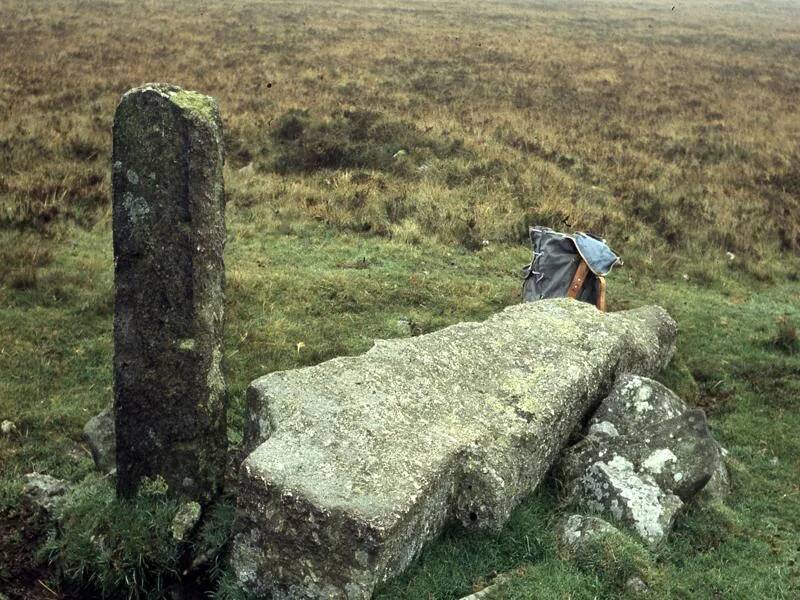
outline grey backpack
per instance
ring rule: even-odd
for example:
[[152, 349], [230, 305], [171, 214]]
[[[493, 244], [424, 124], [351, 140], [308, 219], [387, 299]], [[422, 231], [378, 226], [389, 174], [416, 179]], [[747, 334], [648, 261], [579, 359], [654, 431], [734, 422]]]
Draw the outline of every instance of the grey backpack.
[[524, 280], [522, 294], [524, 302], [531, 302], [547, 298], [570, 297], [596, 305], [600, 310], [605, 310], [605, 275], [617, 264], [622, 264], [621, 260], [606, 244], [604, 240], [581, 232], [572, 235], [561, 233], [545, 227], [531, 227], [529, 231], [533, 249], [533, 256], [530, 264], [523, 268]]

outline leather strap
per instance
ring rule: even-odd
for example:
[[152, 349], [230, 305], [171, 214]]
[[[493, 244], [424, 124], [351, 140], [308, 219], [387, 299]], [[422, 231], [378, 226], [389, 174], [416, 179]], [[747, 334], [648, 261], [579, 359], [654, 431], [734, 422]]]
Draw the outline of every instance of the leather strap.
[[596, 307], [602, 312], [606, 312], [606, 282], [605, 277], [601, 276], [597, 277], [598, 283], [598, 291]]
[[589, 272], [589, 268], [585, 261], [581, 259], [569, 288], [567, 295], [569, 298], [576, 299], [580, 294], [582, 290]]

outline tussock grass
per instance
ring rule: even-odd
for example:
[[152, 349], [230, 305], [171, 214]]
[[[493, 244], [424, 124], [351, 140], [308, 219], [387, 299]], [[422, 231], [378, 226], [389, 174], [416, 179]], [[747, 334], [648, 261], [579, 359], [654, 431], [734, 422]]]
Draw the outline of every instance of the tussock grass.
[[56, 509], [57, 525], [38, 552], [58, 569], [62, 579], [69, 584], [73, 594], [115, 598], [165, 598], [184, 580], [196, 581], [196, 567], [204, 567], [206, 585], [215, 585], [222, 574], [222, 552], [228, 545], [234, 509], [231, 498], [223, 497], [207, 508], [199, 529], [192, 540], [181, 542], [172, 537], [171, 523], [181, 503], [167, 495], [167, 487], [163, 480], [146, 481], [133, 500], [118, 499], [115, 494], [113, 482], [107, 478], [91, 474], [68, 492], [63, 503]]
[[[280, 116], [270, 135], [273, 148], [263, 152], [268, 162], [265, 166], [283, 174], [294, 171], [311, 172], [323, 169], [363, 169], [389, 171], [400, 177], [407, 176], [424, 169], [426, 160], [439, 159], [459, 153], [462, 144], [459, 140], [443, 141], [425, 135], [412, 124], [400, 121], [386, 121], [380, 114], [370, 111], [344, 111], [325, 121], [313, 119], [307, 111], [292, 110]], [[361, 181], [367, 183], [370, 178], [369, 173], [362, 173]]]
[[88, 586], [89, 592], [96, 590], [104, 597], [141, 598], [163, 598], [166, 592], [167, 584], [177, 576], [180, 556], [178, 544], [171, 539], [170, 524], [178, 508], [178, 502], [166, 496], [166, 485], [155, 481], [143, 486], [141, 493], [132, 501], [117, 500], [112, 481], [90, 476], [69, 493], [63, 506], [57, 511], [60, 522], [59, 532], [52, 532], [41, 552], [60, 568], [65, 579], [81, 586]]
[[786, 316], [782, 316], [776, 320], [776, 330], [771, 343], [777, 348], [787, 353], [793, 353], [800, 350], [800, 340], [798, 337], [797, 329], [793, 322]]

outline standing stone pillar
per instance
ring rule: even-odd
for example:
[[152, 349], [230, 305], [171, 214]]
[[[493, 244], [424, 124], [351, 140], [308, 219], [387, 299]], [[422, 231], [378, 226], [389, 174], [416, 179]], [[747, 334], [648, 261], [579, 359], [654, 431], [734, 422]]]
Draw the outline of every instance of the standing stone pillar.
[[151, 84], [126, 92], [116, 110], [113, 133], [113, 237], [115, 268], [114, 375], [117, 476], [117, 494], [131, 497], [144, 477], [163, 476], [173, 494], [205, 502], [215, 495], [222, 485], [226, 459], [226, 389], [221, 369], [224, 277], [223, 252], [225, 239], [222, 128], [217, 103], [213, 98], [166, 84]]

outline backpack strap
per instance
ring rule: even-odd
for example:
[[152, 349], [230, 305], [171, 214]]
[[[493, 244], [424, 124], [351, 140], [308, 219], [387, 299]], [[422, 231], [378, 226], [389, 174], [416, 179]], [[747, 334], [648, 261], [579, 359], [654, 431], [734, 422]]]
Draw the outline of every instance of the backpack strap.
[[[567, 297], [575, 299], [579, 296], [582, 290], [589, 272], [588, 264], [582, 259], [579, 264], [567, 293]], [[606, 312], [606, 284], [605, 277], [601, 276], [597, 276], [598, 286], [596, 303], [596, 307], [602, 312]]]
[[581, 259], [567, 293], [567, 297], [575, 299], [579, 296], [582, 290], [589, 272], [589, 268], [585, 260]]
[[601, 276], [597, 276], [598, 284], [598, 288], [597, 301], [596, 305], [598, 309], [602, 312], [606, 312], [606, 282], [605, 277]]

